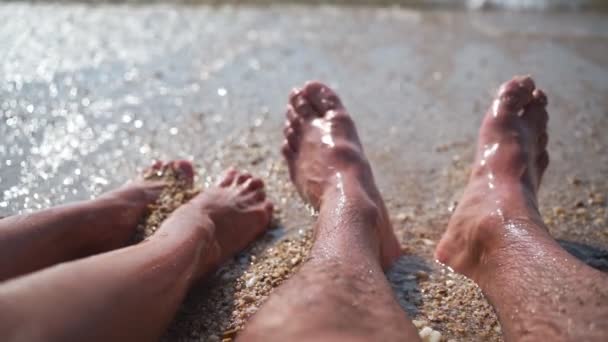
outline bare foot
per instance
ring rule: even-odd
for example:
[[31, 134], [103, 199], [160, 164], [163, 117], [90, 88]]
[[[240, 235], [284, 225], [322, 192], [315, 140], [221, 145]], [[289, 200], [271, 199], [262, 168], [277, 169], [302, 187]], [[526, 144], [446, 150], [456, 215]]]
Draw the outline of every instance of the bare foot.
[[181, 229], [196, 229], [202, 231], [204, 237], [208, 240], [206, 245], [211, 246], [210, 250], [204, 251], [205, 255], [202, 262], [198, 267], [196, 278], [200, 279], [246, 247], [257, 237], [269, 228], [273, 211], [273, 204], [266, 199], [263, 180], [253, 177], [248, 173], [243, 173], [230, 169], [216, 185], [203, 191], [187, 203], [178, 208], [161, 226], [155, 235], [163, 236], [163, 231]]
[[336, 93], [325, 85], [317, 82], [308, 82], [303, 88], [292, 92], [286, 115], [287, 119], [284, 132], [286, 137], [282, 150], [288, 164], [291, 178], [301, 196], [317, 210], [326, 202], [336, 206], [344, 205], [345, 201], [360, 201], [353, 210], [361, 210], [372, 207], [376, 217], [374, 226], [377, 248], [380, 254], [382, 265], [387, 268], [400, 254], [399, 244], [393, 232], [383, 200], [375, 185], [371, 168], [365, 155], [353, 121]]
[[[148, 180], [143, 177], [148, 173], [163, 172], [170, 168], [188, 183], [192, 183], [194, 174], [192, 164], [184, 160], [165, 162], [157, 161], [150, 167], [145, 170], [134, 180], [119, 188], [106, 193], [89, 203], [92, 208], [91, 213], [103, 213], [104, 229], [95, 232], [95, 237], [91, 240], [98, 245], [99, 250], [109, 250], [125, 246], [132, 237], [139, 222], [150, 204], [154, 203], [165, 186], [164, 182], [160, 180]], [[95, 208], [103, 208], [106, 210], [95, 210]]]
[[547, 99], [543, 92], [535, 87], [533, 80], [529, 77], [516, 77], [502, 85], [480, 128], [477, 155], [469, 182], [462, 198], [449, 222], [447, 230], [438, 245], [435, 254], [437, 260], [475, 280], [477, 266], [485, 261], [490, 253], [501, 248], [513, 241], [512, 237], [523, 239], [528, 234], [547, 234], [535, 227], [544, 227], [537, 206], [537, 194], [543, 173], [548, 166], [549, 158], [546, 149], [548, 139], [546, 128], [548, 117], [546, 110]]

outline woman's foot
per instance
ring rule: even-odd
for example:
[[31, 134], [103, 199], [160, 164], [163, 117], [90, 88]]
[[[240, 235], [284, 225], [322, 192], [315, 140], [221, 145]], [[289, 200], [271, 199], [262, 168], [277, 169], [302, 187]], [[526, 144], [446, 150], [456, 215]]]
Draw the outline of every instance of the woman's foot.
[[150, 239], [164, 236], [164, 232], [194, 229], [203, 237], [202, 245], [210, 248], [202, 252], [204, 255], [199, 262], [195, 278], [200, 279], [246, 247], [265, 231], [269, 228], [273, 211], [273, 205], [266, 197], [263, 181], [245, 172], [240, 172], [233, 169], [227, 171], [220, 181], [213, 187], [206, 189], [187, 203], [175, 210]]
[[479, 134], [477, 155], [469, 182], [462, 198], [449, 222], [447, 230], [438, 245], [435, 255], [437, 260], [475, 280], [477, 279], [477, 267], [495, 251], [512, 245], [532, 234], [547, 234], [540, 227], [544, 227], [537, 206], [537, 194], [543, 173], [548, 166], [549, 158], [546, 149], [548, 138], [546, 130], [548, 115], [546, 110], [547, 100], [543, 92], [535, 87], [533, 80], [527, 77], [516, 77], [502, 85], [497, 95], [483, 121]]
[[[317, 82], [308, 82], [303, 88], [292, 92], [286, 114], [287, 118], [284, 131], [285, 139], [282, 151], [287, 161], [291, 178], [301, 196], [317, 210], [327, 205], [336, 209], [335, 215], [352, 215], [345, 220], [360, 219], [370, 223], [372, 242], [384, 267], [390, 265], [400, 254], [399, 244], [393, 232], [383, 200], [375, 185], [371, 168], [365, 155], [353, 121], [336, 93], [325, 85]], [[361, 236], [362, 232], [346, 232]], [[356, 215], [366, 215], [362, 219]], [[320, 227], [327, 225], [316, 225]]]
[[112, 191], [105, 193], [98, 198], [87, 203], [90, 208], [90, 215], [103, 215], [105, 228], [97, 230], [91, 240], [99, 251], [105, 251], [125, 246], [132, 237], [139, 222], [147, 211], [149, 206], [156, 201], [166, 184], [163, 180], [152, 175], [161, 174], [170, 170], [186, 183], [192, 184], [194, 175], [193, 166], [189, 161], [178, 160], [165, 163], [157, 161], [151, 166], [143, 171], [136, 179]]
[[[59, 263], [113, 250], [127, 245], [135, 231], [137, 225], [151, 203], [157, 199], [165, 183], [144, 179], [140, 176], [137, 180], [92, 200], [78, 202], [51, 208], [32, 213], [9, 217], [0, 220], [0, 281]], [[157, 163], [147, 172], [156, 172], [168, 168], [173, 168], [191, 182], [192, 176], [192, 166], [187, 162], [172, 162], [168, 164]]]

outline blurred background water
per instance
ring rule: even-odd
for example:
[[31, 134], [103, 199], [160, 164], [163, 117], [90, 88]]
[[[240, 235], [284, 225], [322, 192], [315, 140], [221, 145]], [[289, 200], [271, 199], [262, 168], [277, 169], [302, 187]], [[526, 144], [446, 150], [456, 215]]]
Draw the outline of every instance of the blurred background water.
[[608, 10], [608, 0], [325, 0], [327, 1], [319, 0], [175, 0], [171, 1], [163, 0], [104, 0], [100, 1], [82, 0], [60, 0], [50, 1], [38, 0], [32, 2], [49, 2], [62, 3], [76, 2], [96, 4], [105, 3], [130, 3], [134, 4], [167, 3], [208, 4], [220, 5], [223, 4], [239, 4], [243, 5], [252, 4], [280, 4], [295, 3], [312, 5], [317, 4], [358, 5], [391, 5], [425, 9], [461, 9], [484, 10], [498, 9], [513, 10], [580, 10], [603, 11]]

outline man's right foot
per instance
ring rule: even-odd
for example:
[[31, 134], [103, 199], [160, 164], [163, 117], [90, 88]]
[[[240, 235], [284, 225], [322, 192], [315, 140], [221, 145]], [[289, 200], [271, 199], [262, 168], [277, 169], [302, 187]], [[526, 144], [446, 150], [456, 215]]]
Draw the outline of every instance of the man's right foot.
[[[375, 185], [371, 168], [366, 158], [353, 121], [336, 93], [325, 85], [317, 82], [308, 82], [303, 88], [292, 92], [286, 114], [285, 141], [282, 150], [288, 164], [291, 178], [301, 196], [317, 210], [326, 204], [335, 210], [335, 215], [346, 215], [345, 221], [362, 220], [356, 215], [366, 215], [363, 220], [372, 222], [369, 228], [373, 230], [370, 235], [376, 239], [372, 243], [379, 254], [381, 264], [386, 268], [400, 255], [400, 246], [393, 232], [385, 206], [380, 194]], [[353, 233], [361, 236], [361, 231]]]
[[479, 134], [477, 155], [469, 182], [444, 235], [438, 245], [435, 254], [437, 260], [451, 267], [456, 271], [477, 281], [477, 267], [495, 251], [517, 244], [519, 240], [531, 234], [548, 234], [539, 227], [544, 227], [537, 206], [537, 193], [542, 176], [548, 165], [549, 159], [546, 147], [548, 138], [546, 130], [548, 115], [546, 111], [547, 99], [543, 92], [535, 87], [533, 80], [529, 77], [516, 77], [501, 86], [497, 96], [483, 121]]

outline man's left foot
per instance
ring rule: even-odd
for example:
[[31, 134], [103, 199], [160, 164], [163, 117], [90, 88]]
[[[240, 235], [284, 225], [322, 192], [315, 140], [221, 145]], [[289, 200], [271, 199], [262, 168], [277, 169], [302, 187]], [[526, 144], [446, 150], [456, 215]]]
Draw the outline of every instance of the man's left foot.
[[[350, 231], [337, 233], [358, 236], [369, 236], [365, 243], [371, 243], [379, 257], [380, 264], [386, 269], [400, 254], [400, 247], [392, 228], [384, 202], [375, 184], [370, 164], [365, 155], [353, 121], [337, 94], [324, 84], [317, 82], [308, 82], [301, 90], [294, 90], [290, 97], [284, 133], [285, 137], [282, 152], [288, 164], [291, 178], [298, 191], [304, 199], [318, 210], [324, 205], [331, 209], [335, 220], [354, 221], [363, 221], [367, 224], [349, 226]], [[317, 225], [317, 235], [336, 231], [330, 225]], [[364, 226], [366, 231], [354, 231], [354, 226]], [[330, 232], [320, 231], [324, 228]]]

